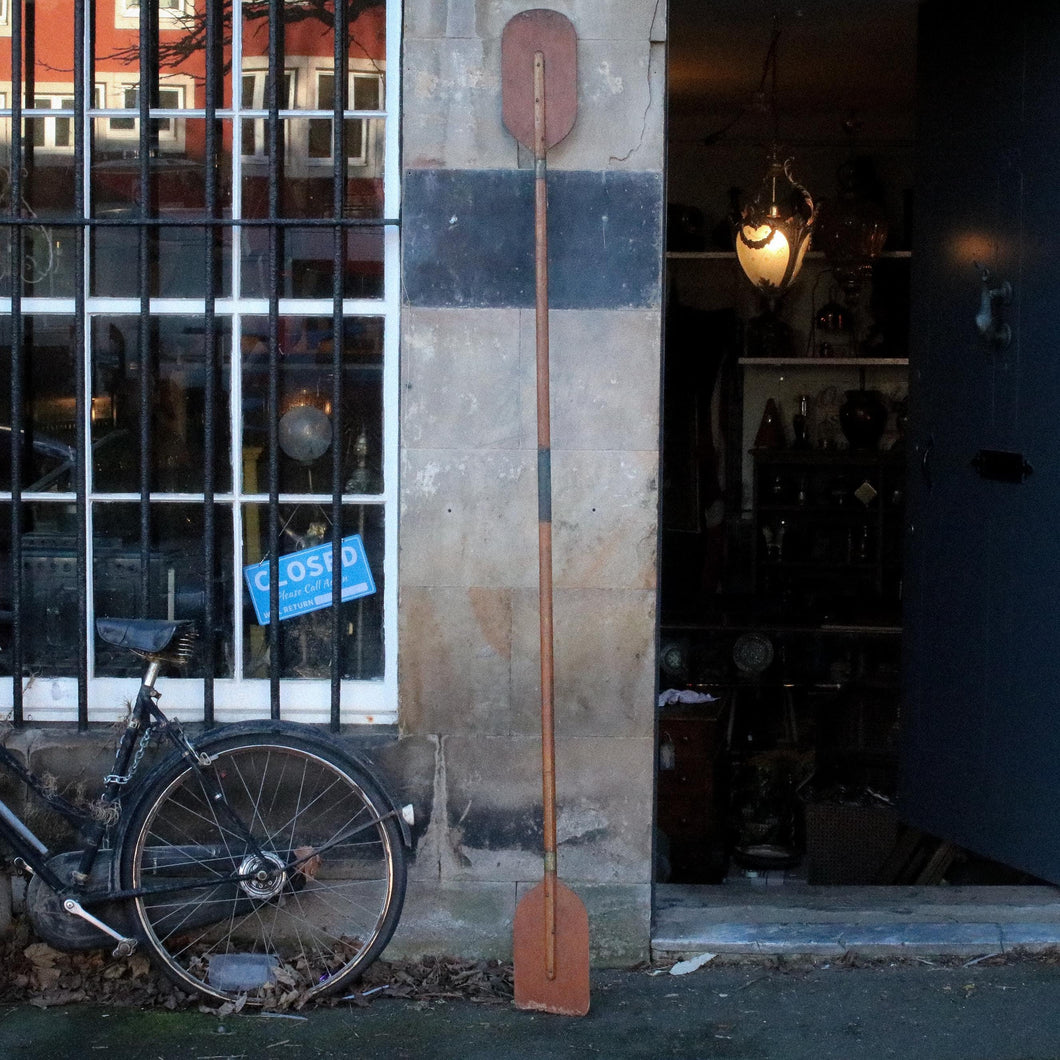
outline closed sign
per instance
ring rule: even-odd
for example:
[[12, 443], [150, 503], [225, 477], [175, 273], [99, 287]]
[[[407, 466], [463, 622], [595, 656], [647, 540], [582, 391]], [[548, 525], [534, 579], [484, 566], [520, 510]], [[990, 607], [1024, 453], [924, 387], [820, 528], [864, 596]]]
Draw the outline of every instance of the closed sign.
[[[333, 602], [332, 543], [327, 543], [279, 557], [279, 620], [286, 619], [330, 606]], [[341, 601], [347, 601], [373, 594], [376, 588], [364, 551], [361, 535], [351, 535], [341, 541]], [[270, 620], [269, 562], [267, 560], [244, 567], [244, 575], [259, 624], [266, 625]]]

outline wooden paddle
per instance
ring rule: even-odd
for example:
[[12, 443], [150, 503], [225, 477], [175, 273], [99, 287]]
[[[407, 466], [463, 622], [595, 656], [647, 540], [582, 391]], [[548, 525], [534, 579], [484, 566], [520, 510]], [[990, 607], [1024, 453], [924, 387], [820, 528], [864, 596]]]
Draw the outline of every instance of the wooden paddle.
[[570, 21], [559, 12], [535, 8], [512, 17], [502, 33], [502, 115], [505, 126], [520, 143], [533, 150], [535, 162], [535, 244], [539, 579], [544, 880], [520, 899], [515, 914], [513, 935], [515, 1003], [517, 1007], [567, 1015], [585, 1015], [589, 1008], [589, 937], [587, 912], [579, 897], [557, 879], [555, 778], [550, 435], [547, 238], [547, 150], [569, 134], [576, 116], [576, 33]]

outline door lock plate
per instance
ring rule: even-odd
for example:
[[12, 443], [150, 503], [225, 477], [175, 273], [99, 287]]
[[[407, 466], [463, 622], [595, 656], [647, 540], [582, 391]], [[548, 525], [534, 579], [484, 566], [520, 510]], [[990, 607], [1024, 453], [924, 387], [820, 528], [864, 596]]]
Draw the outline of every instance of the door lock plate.
[[1034, 470], [1025, 459], [1022, 453], [990, 450], [980, 450], [971, 463], [982, 478], [994, 481], [1021, 484]]

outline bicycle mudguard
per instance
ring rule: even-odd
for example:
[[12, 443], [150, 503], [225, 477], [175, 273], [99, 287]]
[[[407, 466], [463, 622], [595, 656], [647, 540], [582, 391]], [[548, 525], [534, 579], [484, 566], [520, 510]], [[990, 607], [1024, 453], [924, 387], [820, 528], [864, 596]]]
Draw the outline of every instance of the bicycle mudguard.
[[[309, 746], [341, 754], [361, 769], [372, 782], [391, 810], [399, 827], [403, 845], [411, 851], [412, 845], [410, 823], [405, 815], [405, 808], [401, 806], [378, 776], [376, 767], [367, 761], [362, 753], [313, 726], [302, 723], [268, 719], [258, 719], [235, 723], [220, 725], [189, 738], [196, 750], [209, 753], [210, 749], [232, 738], [256, 734], [294, 737]], [[143, 790], [148, 790], [156, 772], [170, 768], [180, 756], [175, 752], [159, 764], [144, 781]]]

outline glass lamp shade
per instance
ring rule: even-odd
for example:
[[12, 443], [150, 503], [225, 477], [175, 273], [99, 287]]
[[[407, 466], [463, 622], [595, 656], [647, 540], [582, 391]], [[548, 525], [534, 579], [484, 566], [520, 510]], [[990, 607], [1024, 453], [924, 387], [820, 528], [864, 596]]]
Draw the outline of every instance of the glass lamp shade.
[[816, 216], [816, 209], [808, 192], [790, 176], [790, 162], [780, 163], [774, 160], [771, 164], [758, 196], [743, 209], [737, 222], [735, 243], [738, 261], [750, 281], [767, 297], [774, 298], [788, 289], [799, 274], [810, 244], [811, 232]]
[[744, 272], [754, 285], [768, 295], [777, 295], [784, 292], [794, 281], [800, 272], [809, 242], [808, 236], [797, 243], [794, 252], [788, 237], [780, 226], [774, 227], [768, 223], [754, 227], [741, 223], [736, 242], [737, 258]]

